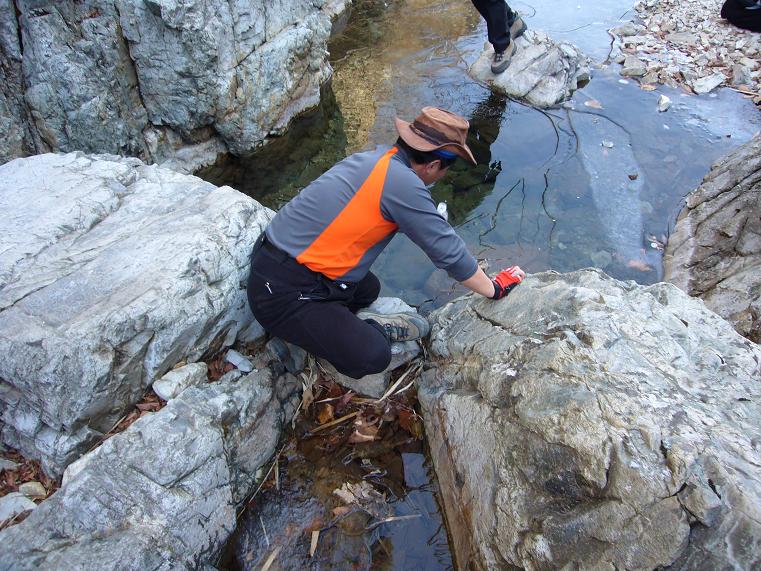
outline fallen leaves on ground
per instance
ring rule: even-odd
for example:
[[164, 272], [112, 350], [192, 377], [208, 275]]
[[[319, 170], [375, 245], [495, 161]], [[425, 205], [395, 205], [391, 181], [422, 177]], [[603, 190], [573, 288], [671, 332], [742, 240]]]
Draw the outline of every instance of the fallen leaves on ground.
[[207, 372], [207, 377], [210, 382], [214, 382], [218, 380], [226, 373], [235, 369], [235, 366], [225, 360], [226, 351], [222, 351], [213, 358], [207, 362], [208, 369]]

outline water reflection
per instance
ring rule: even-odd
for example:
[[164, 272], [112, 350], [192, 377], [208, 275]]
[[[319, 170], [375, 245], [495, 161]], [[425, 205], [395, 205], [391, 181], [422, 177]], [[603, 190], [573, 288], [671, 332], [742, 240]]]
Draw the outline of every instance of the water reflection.
[[[616, 69], [595, 69], [593, 80], [565, 106], [543, 111], [495, 95], [469, 78], [466, 67], [479, 55], [486, 39], [485, 26], [469, 0], [412, 0], [387, 3], [376, 0], [358, 0], [346, 31], [331, 42], [330, 49], [335, 72], [332, 86], [326, 92], [325, 105], [283, 137], [264, 147], [262, 155], [234, 165], [237, 169], [206, 171], [202, 176], [218, 184], [227, 183], [276, 208], [331, 165], [351, 152], [394, 142], [393, 117], [411, 120], [425, 104], [448, 108], [472, 120], [470, 139], [480, 163], [473, 169], [460, 164], [431, 190], [436, 201], [447, 201], [451, 221], [473, 252], [494, 270], [516, 262], [531, 272], [550, 268], [562, 272], [589, 266], [601, 267], [613, 277], [651, 283], [659, 279], [659, 252], [651, 246], [666, 239], [684, 195], [697, 185], [716, 159], [751, 137], [761, 126], [755, 107], [727, 89], [699, 98], [664, 87], [650, 93], [619, 77]], [[533, 0], [529, 3], [514, 2], [532, 28], [544, 28], [557, 38], [572, 41], [594, 53], [606, 50], [609, 39], [602, 31], [615, 24], [630, 9], [630, 1], [616, 0], [560, 7], [550, 0]], [[438, 272], [418, 248], [400, 235], [379, 258], [374, 269], [383, 282], [383, 295], [395, 295], [427, 309], [440, 305], [452, 292], [453, 283]], [[663, 92], [674, 101], [668, 113], [657, 113], [657, 97]]]

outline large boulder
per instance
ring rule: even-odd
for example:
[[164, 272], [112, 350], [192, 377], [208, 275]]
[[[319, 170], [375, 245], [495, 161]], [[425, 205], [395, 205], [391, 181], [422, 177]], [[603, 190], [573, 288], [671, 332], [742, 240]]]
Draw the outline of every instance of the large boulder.
[[8, 111], [0, 122], [0, 159], [6, 160], [37, 148], [37, 152], [78, 150], [138, 156], [153, 163], [171, 159], [176, 167], [191, 170], [211, 161], [228, 149], [238, 154], [259, 145], [270, 133], [280, 133], [295, 115], [319, 102], [319, 88], [331, 75], [326, 49], [333, 18], [345, 9], [346, 0], [304, 0], [239, 2], [190, 0], [86, 0], [79, 2], [0, 0], [0, 66], [7, 78], [0, 89], [0, 109]]
[[268, 368], [242, 378], [239, 372], [230, 373], [218, 382], [188, 389], [157, 413], [150, 413], [67, 468], [61, 489], [39, 506], [26, 520], [0, 533], [0, 568], [8, 570], [95, 570], [198, 569], [213, 565], [231, 532], [235, 529], [238, 509], [265, 472], [262, 468], [275, 451], [283, 425], [293, 414], [298, 397], [296, 377], [288, 376], [273, 381]]
[[565, 42], [556, 43], [543, 32], [529, 30], [515, 40], [516, 52], [512, 57], [509, 66], [503, 73], [496, 75], [491, 72], [491, 62], [494, 52], [489, 43], [469, 70], [469, 74], [476, 79], [486, 83], [494, 90], [509, 96], [526, 100], [530, 104], [543, 108], [552, 106], [569, 98], [575, 90], [590, 80], [589, 61], [573, 44]]
[[725, 321], [671, 284], [661, 283], [646, 287], [614, 280], [598, 270], [583, 270], [568, 274], [543, 273], [530, 276], [502, 302], [464, 297], [435, 312], [431, 342], [432, 368], [423, 375], [419, 395], [458, 562], [479, 569], [683, 569], [756, 569], [761, 563], [761, 348], [739, 335]]
[[687, 196], [685, 206], [678, 218], [674, 231], [670, 237], [664, 256], [665, 279], [689, 294], [703, 299], [708, 307], [734, 324], [736, 331], [757, 343], [761, 343], [761, 133], [749, 142], [718, 162], [700, 185]]
[[0, 409], [3, 441], [29, 457], [40, 458], [47, 473], [57, 474], [113, 426], [129, 406], [139, 400], [151, 384], [181, 360], [197, 361], [215, 341], [231, 343], [237, 331], [251, 322], [244, 289], [250, 249], [273, 213], [252, 199], [228, 187], [216, 187], [197, 178], [129, 159], [73, 153], [65, 155], [50, 154], [15, 160], [0, 166], [0, 231], [5, 242], [0, 257]]

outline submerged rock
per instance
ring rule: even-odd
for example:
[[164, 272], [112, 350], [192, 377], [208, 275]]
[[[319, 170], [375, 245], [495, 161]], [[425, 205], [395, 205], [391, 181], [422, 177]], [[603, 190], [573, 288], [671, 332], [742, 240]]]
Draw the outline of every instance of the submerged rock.
[[180, 361], [194, 362], [217, 340], [223, 340], [252, 320], [242, 283], [246, 280], [250, 249], [273, 213], [230, 187], [218, 188], [197, 178], [144, 164], [136, 159], [74, 154], [41, 155], [0, 165], [0, 228], [5, 244], [0, 256], [0, 406], [3, 441], [28, 457], [41, 459], [46, 473], [57, 474], [114, 425], [128, 407], [140, 400], [150, 385]]
[[565, 42], [557, 43], [541, 32], [529, 30], [520, 37], [514, 40], [517, 48], [508, 68], [502, 73], [498, 75], [493, 74], [490, 67], [494, 49], [489, 45], [468, 71], [476, 79], [488, 83], [494, 90], [507, 95], [523, 99], [538, 107], [548, 107], [567, 99], [578, 88], [579, 84], [589, 80], [588, 59], [575, 47]]
[[294, 410], [298, 383], [291, 375], [273, 380], [266, 370], [243, 377], [235, 370], [213, 384], [189, 388], [158, 412], [144, 416], [125, 431], [113, 437], [67, 469], [62, 487], [23, 522], [0, 533], [0, 569], [52, 569], [91, 570], [197, 569], [214, 564], [220, 550], [235, 527], [237, 508], [251, 492], [262, 473], [256, 474], [275, 451], [282, 428]]
[[664, 257], [665, 278], [689, 294], [703, 299], [708, 307], [732, 323], [737, 331], [757, 343], [761, 343], [761, 238], [761, 133], [749, 142], [721, 160], [704, 179], [701, 185], [687, 196], [685, 205], [667, 245]]
[[433, 367], [422, 376], [419, 394], [458, 562], [477, 569], [520, 568], [650, 569], [659, 568], [758, 568], [761, 537], [761, 455], [756, 444], [761, 435], [761, 387], [758, 382], [761, 348], [738, 335], [727, 322], [669, 283], [646, 287], [615, 280], [595, 269], [565, 274], [546, 273], [530, 276], [502, 302], [464, 297], [435, 312], [431, 344]]

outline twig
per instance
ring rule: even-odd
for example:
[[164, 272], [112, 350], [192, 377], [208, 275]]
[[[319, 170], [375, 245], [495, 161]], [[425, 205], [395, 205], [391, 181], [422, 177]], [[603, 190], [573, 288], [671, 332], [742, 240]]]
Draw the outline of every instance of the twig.
[[314, 434], [341, 423], [345, 421], [358, 415], [359, 411], [354, 412], [346, 415], [335, 420], [319, 426], [314, 429], [310, 431], [310, 434]]
[[411, 365], [399, 379], [391, 386], [377, 402], [379, 403], [383, 401], [395, 391], [396, 389], [417, 365], [417, 368], [421, 367], [419, 361], [418, 363]]
[[259, 515], [260, 524], [262, 528], [268, 548], [270, 547], [270, 542], [265, 525], [263, 519], [261, 515]]
[[261, 571], [268, 571], [274, 562], [282, 548], [279, 544], [272, 553], [267, 559], [261, 569]]
[[761, 96], [761, 93], [758, 93], [733, 87], [729, 88], [733, 90], [744, 95], [752, 96], [756, 97], [757, 96]]
[[371, 531], [381, 525], [387, 523], [397, 521], [408, 520], [417, 518], [422, 517], [422, 514], [410, 514], [412, 515], [398, 516], [393, 516], [373, 523], [369, 525], [364, 529], [367, 531]]

